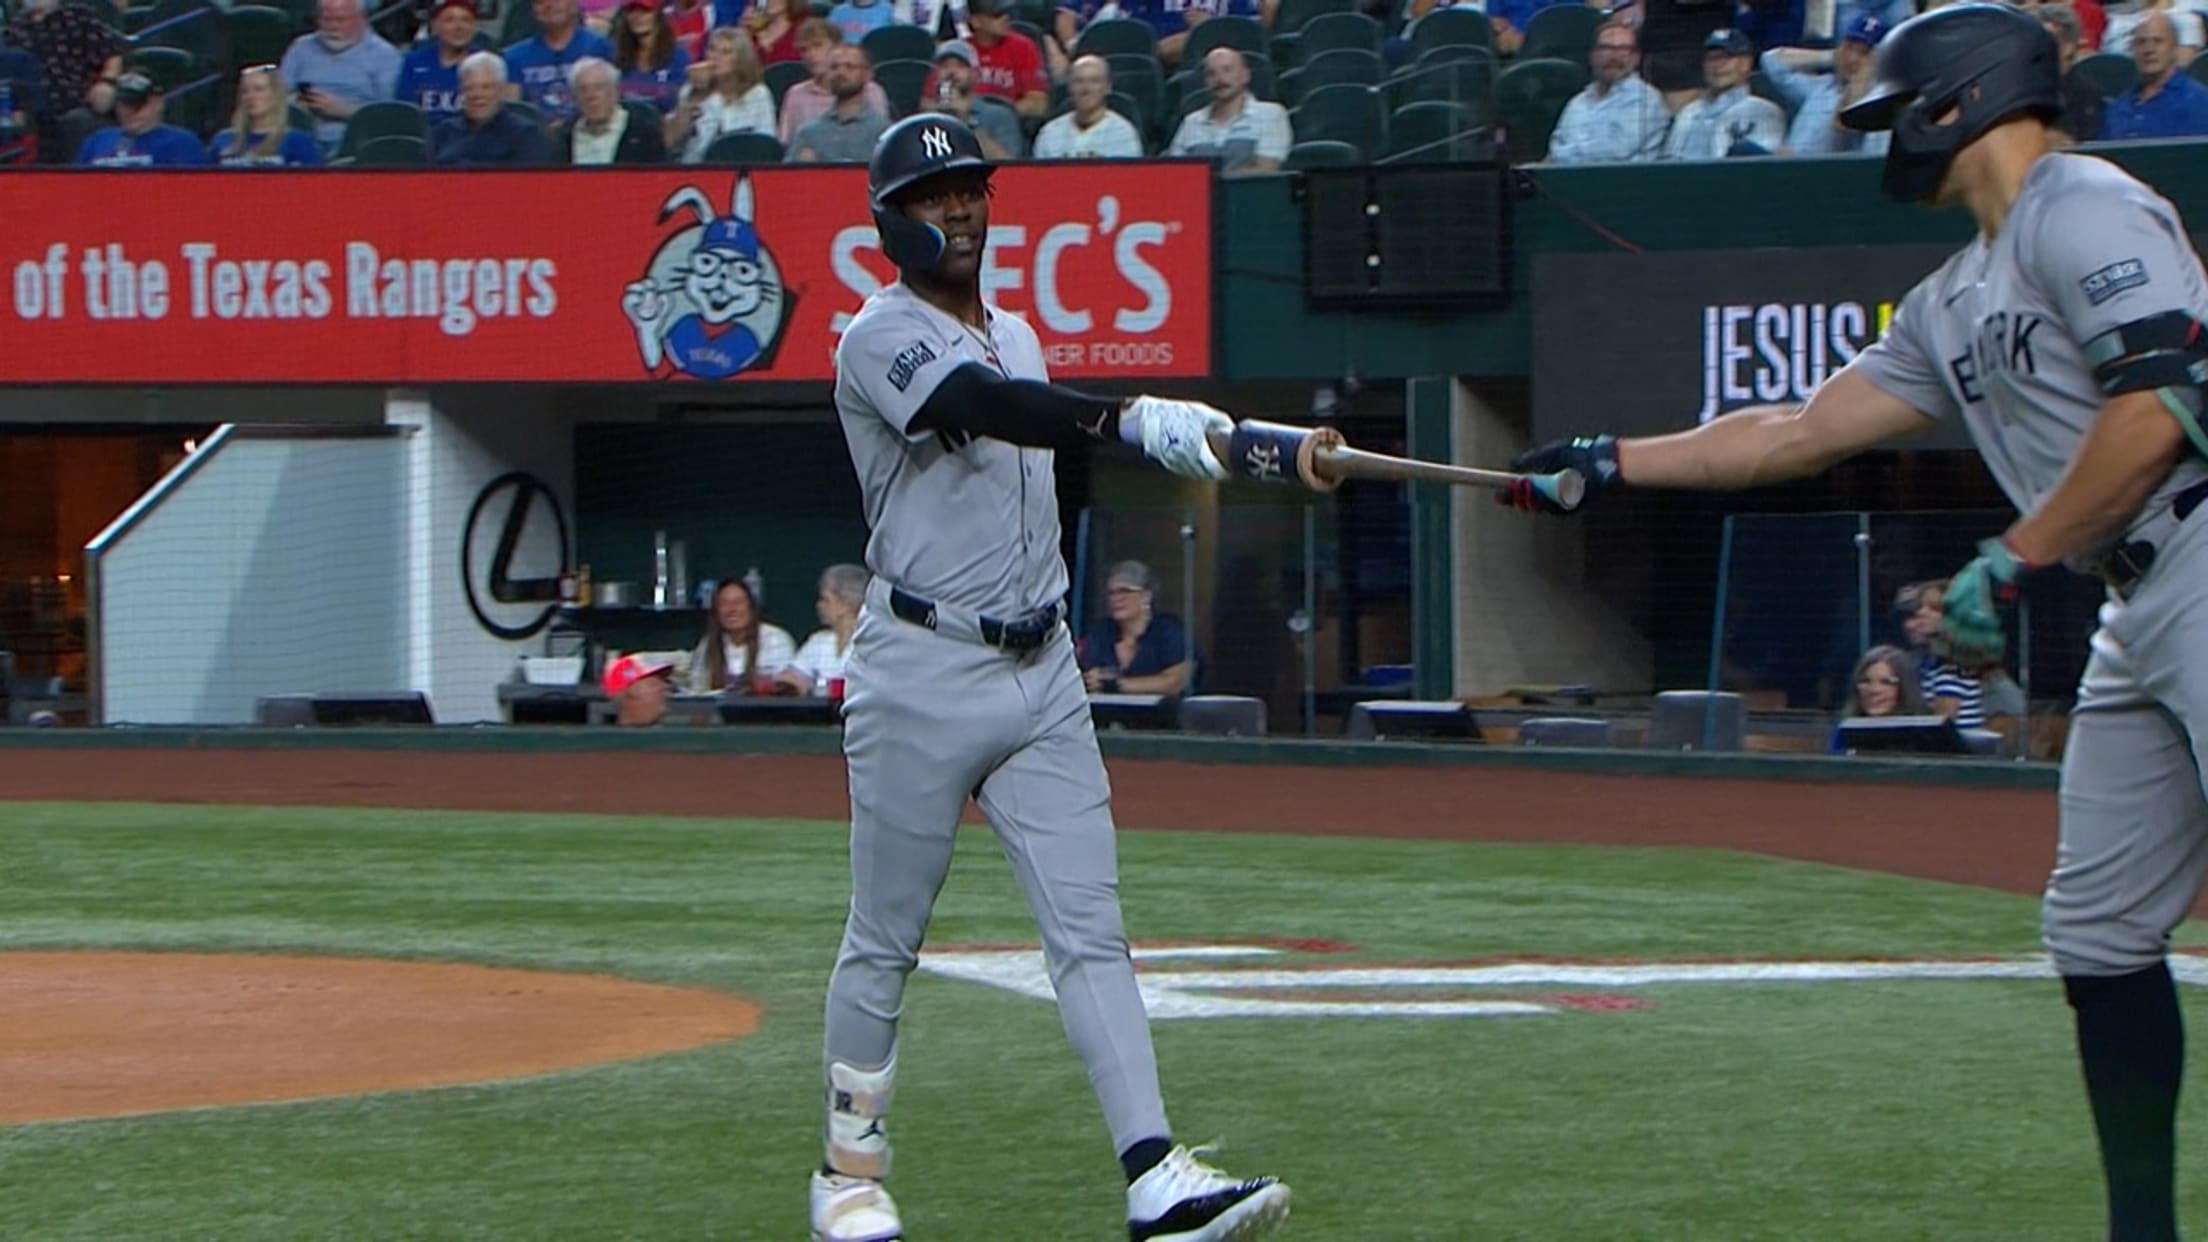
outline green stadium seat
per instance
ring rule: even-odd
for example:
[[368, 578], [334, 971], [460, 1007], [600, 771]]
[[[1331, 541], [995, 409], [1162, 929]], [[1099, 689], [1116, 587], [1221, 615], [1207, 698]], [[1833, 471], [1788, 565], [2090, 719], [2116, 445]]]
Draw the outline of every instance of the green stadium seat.
[[1384, 64], [1378, 54], [1350, 49], [1337, 49], [1319, 54], [1306, 64], [1282, 75], [1280, 81], [1282, 101], [1293, 108], [1314, 91], [1331, 85], [1350, 84], [1367, 87], [1378, 85], [1383, 78]]
[[287, 106], [287, 128], [301, 131], [311, 135], [317, 131], [318, 123], [313, 114], [301, 104], [292, 103]]
[[2137, 67], [2129, 56], [2103, 52], [2082, 56], [2070, 67], [2069, 76], [2086, 82], [2102, 99], [2112, 99], [2132, 89], [2137, 80]]
[[1310, 168], [1357, 166], [1366, 162], [1363, 153], [1349, 143], [1331, 140], [1316, 140], [1294, 143], [1283, 163], [1283, 169], [1289, 171]]
[[1154, 31], [1146, 22], [1122, 18], [1114, 18], [1093, 22], [1081, 31], [1073, 51], [1075, 56], [1094, 53], [1100, 55], [1129, 54], [1157, 56], [1157, 43]]
[[2188, 67], [2188, 74], [2195, 80], [2208, 86], [2208, 57], [2196, 57]]
[[221, 102], [215, 80], [203, 78], [187, 89], [168, 94], [165, 99], [164, 118], [166, 122], [185, 130], [204, 140], [228, 117], [219, 115], [218, 106]]
[[131, 5], [121, 10], [119, 29], [126, 34], [132, 34], [141, 29], [150, 22], [155, 7], [151, 5]]
[[502, 49], [536, 36], [541, 29], [534, 15], [534, 5], [526, 0], [506, 0], [506, 11], [497, 36], [497, 42]]
[[518, 115], [540, 128], [545, 128], [546, 122], [541, 110], [536, 105], [520, 100], [508, 100], [502, 106], [503, 111]]
[[1483, 117], [1492, 113], [1497, 68], [1494, 56], [1484, 48], [1456, 45], [1437, 49], [1427, 61], [1399, 69], [1384, 85], [1391, 110], [1414, 102], [1443, 101], [1476, 108]]
[[1380, 153], [1385, 145], [1386, 125], [1379, 92], [1370, 87], [1347, 83], [1335, 83], [1316, 88], [1291, 110], [1290, 117], [1294, 139], [1299, 142], [1324, 140], [1345, 142], [1355, 147], [1368, 159]]
[[740, 132], [720, 136], [709, 145], [703, 155], [701, 162], [710, 165], [722, 165], [775, 164], [783, 162], [785, 155], [784, 147], [775, 136], [756, 132]]
[[878, 65], [886, 62], [902, 60], [917, 60], [932, 64], [935, 55], [936, 43], [930, 31], [916, 26], [892, 24], [869, 31], [860, 41], [860, 47], [866, 54], [870, 64]]
[[144, 73], [158, 83], [166, 90], [174, 90], [204, 74], [197, 56], [184, 49], [165, 46], [139, 47], [128, 54], [127, 65]]
[[365, 141], [349, 157], [354, 167], [407, 167], [428, 165], [428, 146], [423, 138], [405, 134], [383, 134]]
[[922, 90], [933, 67], [931, 61], [904, 59], [883, 62], [873, 66], [873, 78], [882, 88], [890, 104], [895, 119], [910, 115], [917, 111]]
[[1191, 30], [1181, 53], [1181, 64], [1192, 67], [1199, 66], [1205, 55], [1215, 47], [1228, 46], [1247, 52], [1261, 52], [1265, 50], [1265, 32], [1256, 21], [1248, 17], [1229, 15], [1209, 18]]
[[1587, 83], [1587, 70], [1570, 62], [1551, 58], [1516, 62], [1502, 72], [1496, 83], [1496, 119], [1502, 130], [1504, 147], [1508, 159], [1514, 164], [1538, 162], [1546, 156], [1550, 136], [1567, 102]]
[[1140, 111], [1133, 116], [1139, 130], [1148, 135], [1163, 115], [1165, 92], [1162, 71], [1158, 61], [1153, 57], [1124, 54], [1115, 54], [1107, 57], [1113, 94], [1125, 94]]
[[1378, 57], [1382, 52], [1383, 34], [1377, 22], [1361, 13], [1324, 13], [1311, 19], [1300, 31], [1293, 45], [1294, 63], [1301, 65], [1326, 52], [1345, 49], [1368, 52]]
[[779, 62], [765, 67], [764, 80], [773, 96], [778, 111], [783, 98], [790, 87], [809, 79], [811, 72], [801, 60]]
[[229, 11], [230, 61], [236, 68], [279, 63], [296, 34], [291, 13], [277, 7], [256, 4], [239, 6]]
[[1314, 18], [1326, 14], [1356, 12], [1356, 0], [1282, 0], [1275, 15], [1272, 33], [1276, 36], [1300, 34], [1303, 27]]
[[1607, 19], [1605, 11], [1581, 4], [1559, 3], [1539, 10], [1529, 19], [1517, 57], [1522, 60], [1550, 58], [1569, 60], [1587, 67], [1595, 31]]
[[426, 140], [429, 134], [429, 127], [425, 116], [415, 104], [401, 100], [384, 100], [361, 105], [348, 120], [336, 153], [340, 156], [357, 154], [361, 145], [376, 138], [393, 135], [410, 136]]
[[1493, 153], [1493, 137], [1480, 126], [1480, 112], [1448, 102], [1424, 101], [1405, 104], [1390, 114], [1387, 126], [1387, 155], [1392, 162], [1435, 162], [1489, 159]]
[[[177, 48], [192, 52], [201, 64], [210, 68], [221, 62], [227, 42], [223, 10], [205, 0], [159, 0], [150, 8], [131, 41], [141, 48], [155, 46]], [[148, 32], [155, 25], [163, 28]]]
[[1443, 46], [1462, 45], [1493, 49], [1493, 33], [1488, 16], [1475, 8], [1449, 8], [1431, 11], [1411, 25], [1408, 38], [1411, 58], [1416, 63], [1431, 49]]

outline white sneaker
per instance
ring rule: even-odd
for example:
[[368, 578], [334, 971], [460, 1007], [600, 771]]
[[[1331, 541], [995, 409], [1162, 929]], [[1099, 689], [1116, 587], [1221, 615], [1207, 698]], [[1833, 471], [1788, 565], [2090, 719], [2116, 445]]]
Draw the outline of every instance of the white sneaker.
[[1127, 1189], [1130, 1242], [1248, 1242], [1274, 1231], [1289, 1215], [1290, 1188], [1273, 1177], [1236, 1180], [1196, 1158], [1211, 1149], [1178, 1146]]
[[893, 1242], [904, 1237], [896, 1206], [880, 1181], [833, 1175], [817, 1170], [812, 1174], [810, 1190], [810, 1217], [812, 1242]]

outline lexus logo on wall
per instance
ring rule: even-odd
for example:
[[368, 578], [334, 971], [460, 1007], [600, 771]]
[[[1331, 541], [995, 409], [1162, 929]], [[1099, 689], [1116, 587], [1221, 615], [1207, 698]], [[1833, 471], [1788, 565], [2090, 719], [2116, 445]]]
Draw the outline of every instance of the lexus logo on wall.
[[525, 472], [513, 471], [486, 483], [471, 505], [463, 535], [460, 564], [468, 607], [484, 630], [505, 640], [523, 640], [546, 629], [560, 606], [560, 577], [571, 569], [569, 535], [563, 509], [548, 484]]

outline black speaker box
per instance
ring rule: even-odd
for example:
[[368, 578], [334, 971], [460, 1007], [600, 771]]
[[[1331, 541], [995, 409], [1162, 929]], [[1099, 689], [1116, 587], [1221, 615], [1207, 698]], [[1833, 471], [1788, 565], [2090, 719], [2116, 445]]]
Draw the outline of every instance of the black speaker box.
[[1300, 173], [1304, 228], [1306, 302], [1314, 308], [1387, 308], [1450, 310], [1496, 309], [1510, 302], [1512, 256], [1509, 233], [1512, 174], [1506, 164], [1485, 162], [1307, 169]]

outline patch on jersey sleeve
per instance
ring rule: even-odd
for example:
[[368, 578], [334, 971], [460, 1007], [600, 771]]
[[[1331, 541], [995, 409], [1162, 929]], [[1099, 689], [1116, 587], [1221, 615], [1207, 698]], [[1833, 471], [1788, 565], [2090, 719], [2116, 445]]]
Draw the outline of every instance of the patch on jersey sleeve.
[[900, 392], [905, 392], [919, 368], [938, 358], [931, 346], [924, 342], [916, 342], [896, 355], [887, 374], [888, 381]]
[[2144, 262], [2136, 257], [2110, 264], [2083, 277], [2080, 282], [2083, 291], [2093, 305], [2100, 305], [2127, 290], [2143, 286], [2150, 282]]

